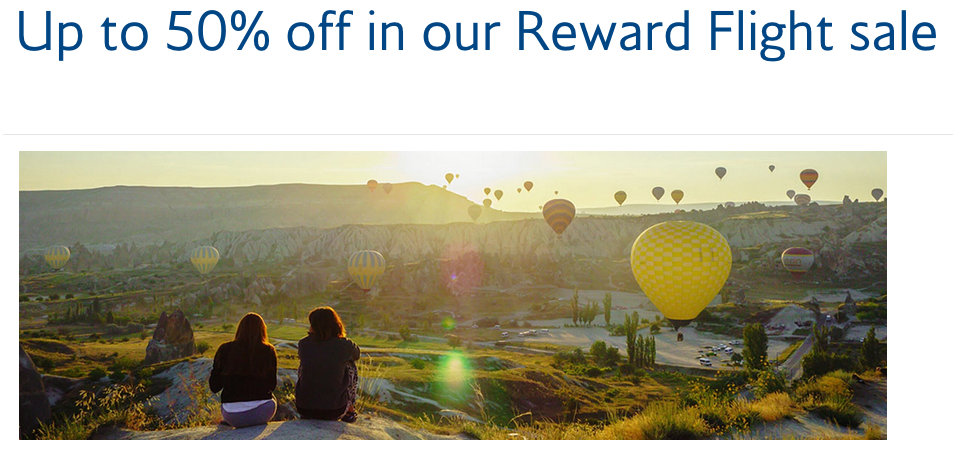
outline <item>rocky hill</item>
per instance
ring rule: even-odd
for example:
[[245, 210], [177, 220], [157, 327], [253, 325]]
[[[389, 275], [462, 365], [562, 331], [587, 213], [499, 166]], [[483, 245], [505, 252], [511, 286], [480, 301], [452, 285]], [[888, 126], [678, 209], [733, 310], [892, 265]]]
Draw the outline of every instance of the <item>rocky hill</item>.
[[[466, 209], [474, 203], [464, 197], [439, 187], [410, 182], [394, 184], [389, 195], [379, 186], [373, 193], [364, 185], [319, 185], [297, 184], [225, 188], [155, 187], [131, 187], [121, 186], [82, 190], [50, 191], [21, 191], [19, 195], [20, 251], [46, 247], [52, 244], [117, 244], [124, 243], [151, 244], [166, 241], [178, 242], [198, 240], [221, 231], [241, 231], [295, 227], [330, 228], [351, 224], [437, 224], [470, 221]], [[524, 218], [531, 214], [505, 213], [492, 209], [481, 214], [480, 222]]]
[[[68, 272], [104, 269], [188, 268], [188, 254], [197, 244], [213, 244], [223, 257], [215, 273], [222, 275], [238, 273], [239, 277], [218, 279], [211, 289], [213, 298], [256, 300], [279, 291], [291, 295], [302, 295], [324, 290], [330, 282], [347, 281], [344, 262], [355, 250], [376, 249], [384, 255], [390, 268], [378, 285], [385, 290], [424, 293], [436, 290], [459, 290], [459, 286], [504, 288], [522, 285], [575, 285], [598, 288], [635, 289], [628, 262], [632, 242], [648, 227], [662, 221], [675, 219], [692, 220], [712, 225], [725, 236], [733, 248], [733, 277], [785, 276], [779, 256], [786, 247], [805, 246], [816, 252], [816, 269], [808, 277], [828, 283], [886, 281], [886, 254], [887, 204], [848, 202], [837, 206], [769, 207], [753, 203], [734, 208], [636, 217], [578, 217], [564, 234], [558, 239], [541, 218], [487, 223], [462, 222], [437, 225], [349, 225], [330, 228], [291, 228], [218, 232], [203, 240], [145, 245], [123, 244], [109, 251], [90, 250], [81, 244], [73, 244]], [[26, 253], [20, 261], [21, 275], [46, 272], [41, 256]], [[150, 289], [148, 277], [123, 280], [121, 290]], [[88, 276], [83, 283], [101, 288], [106, 284]], [[255, 269], [267, 268], [272, 277], [256, 277]]]

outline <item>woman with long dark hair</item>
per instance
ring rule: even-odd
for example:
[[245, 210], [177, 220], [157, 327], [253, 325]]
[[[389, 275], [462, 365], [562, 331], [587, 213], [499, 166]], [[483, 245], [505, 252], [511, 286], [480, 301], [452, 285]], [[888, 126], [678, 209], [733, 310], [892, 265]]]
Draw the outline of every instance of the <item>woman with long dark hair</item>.
[[274, 348], [268, 341], [266, 324], [258, 313], [248, 313], [240, 321], [233, 341], [222, 344], [216, 352], [209, 381], [210, 388], [213, 393], [221, 392], [221, 412], [223, 420], [230, 425], [237, 428], [268, 423], [276, 413], [277, 405], [272, 393], [277, 384], [277, 356]]
[[299, 341], [298, 353], [300, 362], [296, 387], [296, 403], [297, 409], [302, 418], [329, 420], [340, 420], [351, 423], [357, 420], [355, 406], [357, 394], [358, 378], [355, 361], [360, 358], [360, 349], [354, 342], [347, 338], [344, 325], [337, 313], [330, 307], [319, 307], [310, 312], [309, 317], [310, 326], [308, 336]]

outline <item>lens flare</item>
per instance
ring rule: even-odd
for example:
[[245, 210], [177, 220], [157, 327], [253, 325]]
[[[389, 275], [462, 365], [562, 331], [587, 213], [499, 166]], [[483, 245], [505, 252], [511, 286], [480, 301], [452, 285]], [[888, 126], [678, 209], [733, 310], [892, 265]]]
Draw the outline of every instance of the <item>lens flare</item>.
[[466, 401], [472, 391], [471, 384], [473, 379], [471, 366], [467, 358], [461, 352], [452, 352], [440, 358], [437, 367], [437, 387], [439, 398], [445, 401], [454, 401], [459, 402]]
[[441, 322], [441, 324], [442, 328], [446, 331], [451, 331], [455, 330], [456, 326], [456, 322], [453, 318], [449, 317], [445, 317]]

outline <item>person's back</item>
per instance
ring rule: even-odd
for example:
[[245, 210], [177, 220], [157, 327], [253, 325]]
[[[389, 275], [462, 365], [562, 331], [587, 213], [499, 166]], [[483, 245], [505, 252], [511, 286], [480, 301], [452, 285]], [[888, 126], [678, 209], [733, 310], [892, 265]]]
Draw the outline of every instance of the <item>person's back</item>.
[[303, 418], [310, 418], [336, 420], [345, 415], [344, 421], [350, 421], [356, 418], [354, 411], [357, 388], [357, 374], [355, 362], [360, 356], [360, 348], [352, 341], [346, 338], [343, 325], [332, 308], [323, 307], [313, 311], [309, 317], [311, 324], [309, 335], [299, 341], [298, 354], [300, 362], [296, 387], [296, 407]]
[[274, 348], [267, 340], [267, 329], [262, 318], [253, 312], [243, 317], [236, 332], [235, 340], [222, 344], [216, 352], [209, 378], [209, 387], [213, 393], [221, 392], [221, 412], [223, 420], [234, 427], [241, 427], [268, 423], [276, 412], [277, 404], [272, 393], [277, 384], [277, 357]]

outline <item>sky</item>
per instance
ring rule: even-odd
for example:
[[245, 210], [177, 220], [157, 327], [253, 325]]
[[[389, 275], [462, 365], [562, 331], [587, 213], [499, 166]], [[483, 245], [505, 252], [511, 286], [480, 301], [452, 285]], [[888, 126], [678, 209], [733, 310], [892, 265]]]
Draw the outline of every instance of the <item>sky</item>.
[[[446, 188], [479, 203], [485, 198], [483, 188], [502, 189], [505, 196], [492, 207], [512, 211], [534, 211], [550, 198], [568, 198], [579, 208], [616, 206], [613, 196], [619, 189], [627, 192], [626, 204], [658, 203], [651, 194], [652, 187], [662, 186], [667, 192], [659, 203], [675, 205], [669, 193], [676, 188], [686, 193], [681, 204], [787, 200], [786, 190], [809, 194], [815, 200], [839, 201], [846, 195], [872, 202], [871, 190], [876, 187], [887, 193], [887, 152], [431, 152], [20, 152], [19, 190], [55, 190], [121, 186], [154, 186], [228, 187], [290, 183], [332, 184], [365, 184], [369, 179], [394, 183], [412, 181], [443, 186], [446, 173], [459, 174]], [[808, 167], [817, 170], [820, 178], [810, 191], [800, 182], [799, 173]], [[535, 184], [531, 192], [516, 193], [527, 179]], [[727, 168], [727, 175], [720, 181], [714, 171], [719, 166]], [[769, 172], [768, 165], [776, 165], [775, 172]]]

